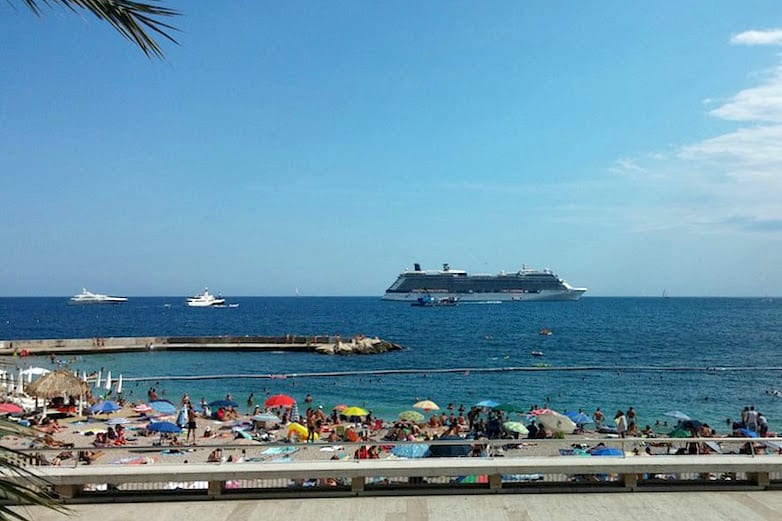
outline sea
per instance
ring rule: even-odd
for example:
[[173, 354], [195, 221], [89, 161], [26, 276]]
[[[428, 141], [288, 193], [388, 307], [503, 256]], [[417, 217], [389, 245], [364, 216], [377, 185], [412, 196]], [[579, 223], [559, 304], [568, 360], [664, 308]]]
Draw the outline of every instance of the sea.
[[[648, 424], [662, 433], [677, 421], [666, 413], [680, 411], [725, 433], [744, 406], [754, 406], [768, 417], [771, 430], [782, 430], [782, 298], [621, 298], [585, 297], [577, 302], [518, 302], [461, 304], [453, 307], [416, 308], [404, 303], [382, 301], [377, 297], [227, 297], [237, 307], [187, 308], [184, 297], [131, 298], [126, 304], [114, 306], [73, 306], [61, 298], [0, 298], [0, 340], [187, 335], [340, 335], [344, 340], [360, 333], [403, 345], [403, 350], [374, 355], [335, 356], [287, 352], [152, 352], [84, 355], [51, 362], [48, 355], [15, 360], [18, 364], [52, 368], [61, 363], [79, 372], [111, 371], [114, 379], [123, 374], [123, 395], [132, 400], [144, 400], [150, 387], [177, 403], [186, 392], [193, 401], [223, 399], [229, 394], [244, 410], [249, 400], [262, 406], [265, 396], [281, 393], [293, 396], [303, 405], [307, 394], [327, 411], [337, 404], [358, 405], [373, 411], [375, 416], [391, 419], [423, 398], [435, 401], [445, 413], [489, 399], [526, 409], [545, 406], [561, 411], [582, 409], [590, 415], [598, 407], [611, 419], [616, 411], [635, 408], [640, 426]], [[199, 376], [198, 380], [170, 380], [171, 376]], [[540, 335], [542, 328], [551, 329], [552, 335]]]

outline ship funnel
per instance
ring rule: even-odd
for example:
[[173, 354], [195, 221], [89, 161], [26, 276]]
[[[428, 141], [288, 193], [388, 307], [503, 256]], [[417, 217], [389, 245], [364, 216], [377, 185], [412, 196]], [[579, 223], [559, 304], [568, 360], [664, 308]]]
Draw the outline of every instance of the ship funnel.
[[418, 272], [421, 271], [421, 268], [419, 263], [414, 263], [414, 271]]
[[444, 263], [443, 266], [443, 271], [449, 271], [449, 265], [448, 263]]

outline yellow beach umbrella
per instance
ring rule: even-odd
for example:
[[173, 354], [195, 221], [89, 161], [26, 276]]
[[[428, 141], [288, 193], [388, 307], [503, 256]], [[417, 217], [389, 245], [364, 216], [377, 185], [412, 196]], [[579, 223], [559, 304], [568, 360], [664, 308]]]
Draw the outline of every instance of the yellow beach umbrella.
[[413, 406], [415, 408], [422, 409], [426, 411], [435, 410], [440, 410], [439, 406], [434, 402], [430, 400], [424, 400], [416, 402]]
[[340, 414], [347, 417], [358, 416], [366, 416], [369, 412], [361, 407], [353, 406], [342, 410]]

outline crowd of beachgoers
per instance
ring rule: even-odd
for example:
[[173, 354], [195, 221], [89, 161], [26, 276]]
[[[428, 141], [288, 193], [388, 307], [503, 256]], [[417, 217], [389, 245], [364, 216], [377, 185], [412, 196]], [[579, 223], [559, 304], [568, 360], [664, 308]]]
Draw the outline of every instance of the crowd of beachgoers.
[[[553, 455], [573, 453], [573, 449], [586, 451], [624, 440], [637, 440], [632, 444], [624, 444], [628, 452], [640, 455], [672, 452], [695, 454], [722, 452], [718, 442], [685, 440], [678, 444], [656, 442], [656, 438], [758, 438], [735, 447], [737, 452], [780, 452], [780, 446], [762, 439], [773, 436], [763, 416], [751, 406], [745, 408], [736, 422], [725, 421], [728, 428], [721, 432], [678, 411], [669, 411], [667, 419], [642, 426], [633, 406], [608, 417], [598, 407], [590, 415], [581, 410], [561, 413], [536, 405], [523, 409], [489, 400], [469, 406], [450, 404], [442, 408], [430, 400], [420, 400], [393, 419], [376, 418], [370, 410], [341, 403], [327, 410], [308, 393], [300, 405], [291, 395], [268, 395], [259, 400], [251, 394], [242, 408], [229, 393], [223, 400], [194, 402], [187, 393], [176, 403], [160, 398], [154, 388], [148, 389], [146, 401], [128, 402], [118, 395], [116, 401], [90, 398], [79, 417], [75, 400], [54, 399], [32, 415], [16, 411], [11, 404], [0, 404], [0, 410], [30, 429], [28, 434], [5, 435], [0, 441], [1, 446], [34, 454], [38, 464], [127, 464], [312, 460], [323, 459], [443, 456]], [[437, 440], [465, 440], [464, 444], [438, 451]], [[545, 439], [556, 439], [560, 443], [537, 443]], [[393, 442], [419, 442], [397, 445]], [[489, 444], [482, 440], [500, 440]]]

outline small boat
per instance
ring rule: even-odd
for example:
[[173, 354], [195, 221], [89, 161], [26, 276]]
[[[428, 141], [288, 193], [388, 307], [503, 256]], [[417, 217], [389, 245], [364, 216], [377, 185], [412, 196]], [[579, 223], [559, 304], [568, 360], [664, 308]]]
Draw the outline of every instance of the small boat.
[[72, 304], [119, 304], [127, 302], [128, 299], [124, 297], [117, 297], [93, 293], [83, 288], [82, 292], [70, 298], [69, 303]]
[[544, 354], [542, 351], [538, 350], [533, 350], [530, 354], [533, 356], [540, 357], [544, 356]]
[[539, 330], [539, 335], [548, 336], [550, 336], [554, 333], [553, 332], [551, 329], [547, 328], [541, 328], [543, 329]]
[[203, 293], [194, 296], [187, 299], [187, 306], [192, 307], [219, 307], [225, 305], [225, 299], [213, 295], [209, 293], [208, 288], [206, 288]]
[[458, 305], [458, 298], [453, 296], [449, 297], [436, 298], [428, 294], [418, 297], [416, 301], [411, 303], [411, 306], [418, 307], [425, 307], [448, 306], [454, 306]]

